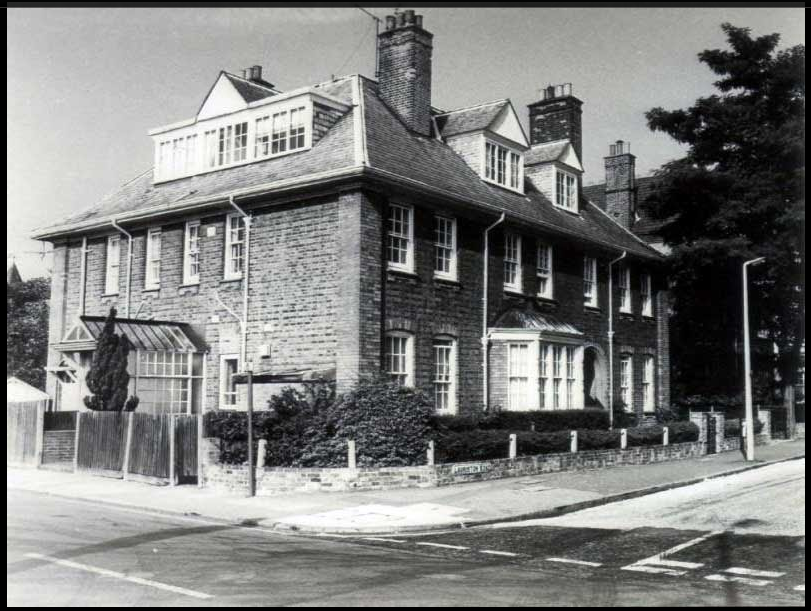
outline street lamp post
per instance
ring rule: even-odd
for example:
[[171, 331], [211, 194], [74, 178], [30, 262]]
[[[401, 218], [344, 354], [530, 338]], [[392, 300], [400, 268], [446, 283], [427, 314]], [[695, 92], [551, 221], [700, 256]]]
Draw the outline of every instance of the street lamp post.
[[750, 353], [749, 311], [748, 296], [748, 281], [747, 268], [751, 265], [756, 265], [764, 261], [764, 256], [745, 262], [742, 267], [743, 283], [743, 311], [744, 349], [745, 403], [746, 435], [745, 443], [746, 447], [745, 455], [747, 461], [754, 461], [754, 424], [752, 400], [751, 360]]

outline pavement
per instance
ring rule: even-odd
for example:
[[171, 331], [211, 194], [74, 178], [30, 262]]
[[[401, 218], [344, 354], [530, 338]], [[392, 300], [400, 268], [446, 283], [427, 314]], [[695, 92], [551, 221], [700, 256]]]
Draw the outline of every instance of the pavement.
[[546, 518], [655, 493], [782, 462], [805, 458], [805, 439], [780, 441], [757, 448], [756, 461], [748, 464], [737, 451], [685, 460], [639, 466], [628, 466], [576, 472], [564, 472], [432, 488], [363, 492], [309, 492], [250, 498], [230, 497], [193, 486], [167, 487], [88, 475], [31, 469], [7, 468], [7, 488], [173, 515], [198, 516], [224, 523], [303, 533], [376, 534], [433, 531], [511, 521]]

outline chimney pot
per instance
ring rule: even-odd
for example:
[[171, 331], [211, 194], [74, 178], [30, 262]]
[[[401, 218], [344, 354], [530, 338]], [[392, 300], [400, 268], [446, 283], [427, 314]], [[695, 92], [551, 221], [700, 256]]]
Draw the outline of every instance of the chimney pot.
[[404, 11], [404, 21], [406, 25], [409, 25], [414, 24], [415, 20], [415, 18], [414, 20], [415, 14], [414, 10], [408, 10]]
[[395, 28], [396, 24], [396, 17], [393, 15], [388, 15], [390, 16], [386, 16], [386, 30], [391, 30]]
[[251, 80], [257, 81], [262, 79], [262, 69], [261, 65], [255, 65], [250, 68], [251, 76]]
[[422, 26], [423, 15], [416, 15], [415, 18], [415, 22], [416, 26], [421, 28]]
[[405, 14], [403, 13], [398, 13], [396, 14], [397, 22], [397, 27], [403, 27], [405, 24]]

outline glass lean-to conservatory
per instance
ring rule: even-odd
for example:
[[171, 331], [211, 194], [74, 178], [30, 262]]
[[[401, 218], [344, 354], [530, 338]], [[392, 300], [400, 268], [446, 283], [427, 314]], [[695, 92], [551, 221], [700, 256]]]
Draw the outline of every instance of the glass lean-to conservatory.
[[[129, 393], [139, 396], [138, 412], [155, 414], [176, 413], [200, 413], [204, 388], [204, 345], [185, 323], [162, 321], [127, 319], [115, 319], [115, 334], [126, 334], [130, 344], [128, 371], [131, 377]], [[50, 346], [61, 354], [61, 358], [57, 366], [48, 368], [48, 374], [56, 376], [56, 410], [84, 410], [83, 397], [89, 394], [84, 380], [92, 362], [92, 356], [106, 319], [100, 316], [81, 316], [76, 324], [69, 329], [60, 343]]]

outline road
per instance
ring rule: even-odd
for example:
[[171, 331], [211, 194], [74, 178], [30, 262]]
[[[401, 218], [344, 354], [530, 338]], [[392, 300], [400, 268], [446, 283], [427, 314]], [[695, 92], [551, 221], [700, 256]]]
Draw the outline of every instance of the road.
[[546, 520], [415, 536], [355, 537], [305, 537], [215, 523], [191, 516], [166, 516], [11, 490], [7, 494], [7, 605], [12, 606], [207, 606], [288, 605], [315, 606], [422, 605], [567, 606], [804, 605], [804, 522], [796, 515], [804, 512], [804, 461], [794, 461], [727, 478], [720, 484], [710, 482]]

